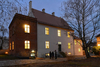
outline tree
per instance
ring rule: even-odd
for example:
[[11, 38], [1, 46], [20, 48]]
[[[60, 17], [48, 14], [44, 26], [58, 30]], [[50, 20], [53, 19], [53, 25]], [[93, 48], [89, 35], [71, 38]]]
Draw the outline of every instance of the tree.
[[90, 56], [88, 52], [88, 49], [87, 49], [91, 44], [95, 37], [94, 37], [97, 32], [98, 32], [99, 28], [100, 14], [100, 4], [99, 0], [68, 0], [65, 2], [63, 2], [63, 4], [62, 8], [64, 12], [64, 18], [72, 28], [74, 31], [75, 29], [75, 35], [77, 35], [82, 41], [82, 45], [81, 45], [85, 51], [86, 57], [89, 58]]
[[[22, 3], [19, 3], [24, 0], [11, 0], [13, 1], [9, 0], [0, 0], [0, 38], [1, 42], [0, 45], [0, 49], [2, 49], [2, 46], [4, 42], [4, 37], [6, 36], [5, 33], [8, 33], [8, 27], [12, 19], [15, 14], [16, 13], [27, 14], [27, 6], [22, 6]], [[7, 36], [8, 36], [8, 35], [7, 34]]]

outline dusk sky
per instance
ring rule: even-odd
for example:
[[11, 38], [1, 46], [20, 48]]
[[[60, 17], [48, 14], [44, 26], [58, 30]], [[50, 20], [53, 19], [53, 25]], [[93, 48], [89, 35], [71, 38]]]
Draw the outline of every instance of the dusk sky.
[[[36, 9], [41, 11], [44, 7], [46, 13], [52, 14], [52, 12], [55, 12], [55, 15], [59, 17], [62, 17], [61, 4], [62, 3], [64, 3], [62, 2], [67, 0], [32, 0], [30, 1], [32, 1], [32, 8]], [[30, 0], [26, 0], [22, 0], [26, 3], [25, 7], [27, 4], [27, 7], [29, 7], [29, 2]], [[23, 3], [22, 6], [24, 6], [24, 5]], [[28, 10], [29, 10], [30, 9], [28, 9]]]

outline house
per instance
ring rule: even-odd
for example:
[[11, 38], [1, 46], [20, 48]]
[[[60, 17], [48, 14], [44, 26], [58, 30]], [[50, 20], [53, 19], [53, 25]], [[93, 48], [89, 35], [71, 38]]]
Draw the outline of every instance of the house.
[[[61, 51], [63, 52], [67, 55], [84, 55], [80, 52], [82, 52], [82, 50], [80, 46], [74, 45], [74, 39], [72, 35], [70, 35], [74, 33], [74, 31], [67, 23], [63, 18], [57, 17], [56, 17], [54, 12], [51, 14], [47, 14], [45, 11], [45, 9], [42, 9], [42, 11], [37, 10], [32, 8], [32, 1], [30, 1], [29, 4], [29, 11], [28, 16], [23, 15], [19, 14], [16, 14], [13, 19], [10, 25], [9, 26], [9, 54], [11, 54], [17, 56], [29, 57], [30, 56], [42, 57], [49, 56], [49, 52], [51, 51], [55, 51], [56, 50], [59, 55], [60, 50]], [[76, 48], [74, 47], [77, 46]], [[78, 53], [76, 52], [79, 51]], [[78, 49], [79, 48], [81, 49]]]

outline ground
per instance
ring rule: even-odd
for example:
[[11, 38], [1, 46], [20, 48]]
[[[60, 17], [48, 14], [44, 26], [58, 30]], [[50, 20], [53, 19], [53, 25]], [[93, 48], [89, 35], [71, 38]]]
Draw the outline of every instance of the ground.
[[92, 57], [88, 59], [78, 60], [69, 60], [65, 62], [58, 62], [44, 63], [40, 63], [26, 64], [22, 65], [8, 66], [9, 67], [100, 67], [100, 57]]

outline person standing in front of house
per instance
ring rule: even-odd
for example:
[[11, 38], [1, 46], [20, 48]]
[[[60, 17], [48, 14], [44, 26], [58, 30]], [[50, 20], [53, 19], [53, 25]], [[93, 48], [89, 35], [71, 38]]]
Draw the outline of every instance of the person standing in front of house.
[[54, 58], [54, 52], [51, 53], [52, 59]]
[[50, 60], [52, 56], [51, 54], [51, 51], [49, 52], [50, 56]]
[[55, 59], [57, 59], [57, 53], [55, 49]]

